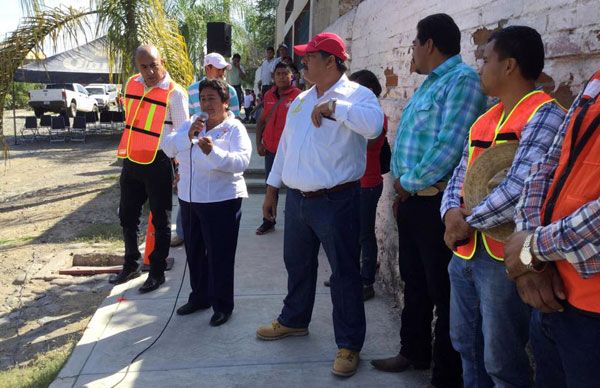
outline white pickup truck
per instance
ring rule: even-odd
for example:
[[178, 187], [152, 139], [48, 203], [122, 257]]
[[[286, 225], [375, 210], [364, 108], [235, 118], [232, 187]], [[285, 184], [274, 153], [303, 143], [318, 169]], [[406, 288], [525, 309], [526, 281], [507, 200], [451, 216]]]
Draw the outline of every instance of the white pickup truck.
[[29, 104], [34, 110], [36, 116], [40, 117], [46, 112], [62, 113], [66, 112], [70, 117], [76, 116], [77, 111], [85, 112], [98, 111], [98, 104], [96, 100], [90, 97], [88, 92], [82, 85], [75, 83], [62, 83], [58, 84], [48, 84], [45, 89], [29, 91]]
[[110, 95], [105, 85], [89, 85], [84, 88], [88, 91], [90, 97], [95, 99], [100, 110], [109, 110], [110, 106], [115, 104], [115, 97]]

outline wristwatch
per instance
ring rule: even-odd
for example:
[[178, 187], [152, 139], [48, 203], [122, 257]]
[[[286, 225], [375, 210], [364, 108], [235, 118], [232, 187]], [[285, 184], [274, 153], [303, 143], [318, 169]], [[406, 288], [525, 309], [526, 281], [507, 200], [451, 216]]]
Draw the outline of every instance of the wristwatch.
[[328, 109], [331, 113], [332, 115], [335, 114], [335, 110], [337, 99], [335, 98], [331, 98], [328, 102]]
[[540, 272], [544, 270], [547, 263], [543, 262], [538, 263], [537, 265], [533, 263], [533, 256], [531, 252], [531, 246], [533, 239], [534, 233], [528, 235], [524, 241], [521, 251], [519, 256], [520, 260], [527, 270], [533, 272]]

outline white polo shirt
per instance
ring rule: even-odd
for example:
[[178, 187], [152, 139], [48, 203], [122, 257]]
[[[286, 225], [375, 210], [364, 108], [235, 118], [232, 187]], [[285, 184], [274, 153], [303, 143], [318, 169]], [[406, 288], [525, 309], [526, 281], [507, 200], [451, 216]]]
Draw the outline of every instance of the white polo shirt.
[[[383, 125], [383, 112], [379, 103], [372, 91], [348, 79], [345, 74], [318, 99], [315, 86], [299, 95], [292, 103], [288, 111], [286, 122], [271, 172], [267, 180], [268, 185], [279, 188], [282, 182], [288, 187], [304, 191], [315, 191], [320, 189], [331, 188], [340, 184], [359, 180], [363, 176], [366, 165], [366, 155], [367, 139], [376, 138], [381, 133]], [[310, 118], [315, 104], [337, 97], [334, 120], [322, 118], [320, 127], [315, 127]]]

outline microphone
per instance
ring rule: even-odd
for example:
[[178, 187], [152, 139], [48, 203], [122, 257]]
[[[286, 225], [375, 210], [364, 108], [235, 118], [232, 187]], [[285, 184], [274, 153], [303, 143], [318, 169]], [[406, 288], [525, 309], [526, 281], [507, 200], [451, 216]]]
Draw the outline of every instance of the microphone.
[[[197, 120], [199, 119], [204, 125], [208, 119], [208, 114], [204, 112], [201, 112], [198, 116]], [[199, 131], [195, 131], [194, 134], [194, 139], [191, 140], [192, 144], [198, 144], [200, 132]]]

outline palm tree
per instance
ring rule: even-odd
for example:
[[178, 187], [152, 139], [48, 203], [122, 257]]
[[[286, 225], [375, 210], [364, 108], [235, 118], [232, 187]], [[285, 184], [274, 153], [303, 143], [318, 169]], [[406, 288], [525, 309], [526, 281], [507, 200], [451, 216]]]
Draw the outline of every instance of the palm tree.
[[[69, 42], [77, 43], [78, 36], [89, 27], [88, 16], [96, 15], [96, 33], [106, 32], [108, 46], [107, 53], [111, 73], [117, 70], [121, 79], [115, 81], [120, 82], [134, 73], [132, 58], [135, 50], [140, 44], [154, 44], [160, 49], [170, 74], [176, 82], [187, 86], [192, 80], [192, 66], [188, 56], [186, 43], [178, 28], [177, 22], [167, 16], [162, 0], [90, 0], [90, 8], [82, 9], [67, 7], [45, 8], [43, 0], [21, 0], [23, 7], [28, 13], [16, 30], [0, 44], [0, 116], [2, 118], [6, 96], [11, 88], [15, 71], [23, 62], [27, 54], [32, 50], [43, 52], [43, 44], [47, 39], [55, 45], [62, 39]], [[0, 119], [0, 142], [3, 146], [6, 159], [8, 147], [4, 137], [2, 121]], [[120, 70], [115, 68], [116, 63], [120, 63]]]

